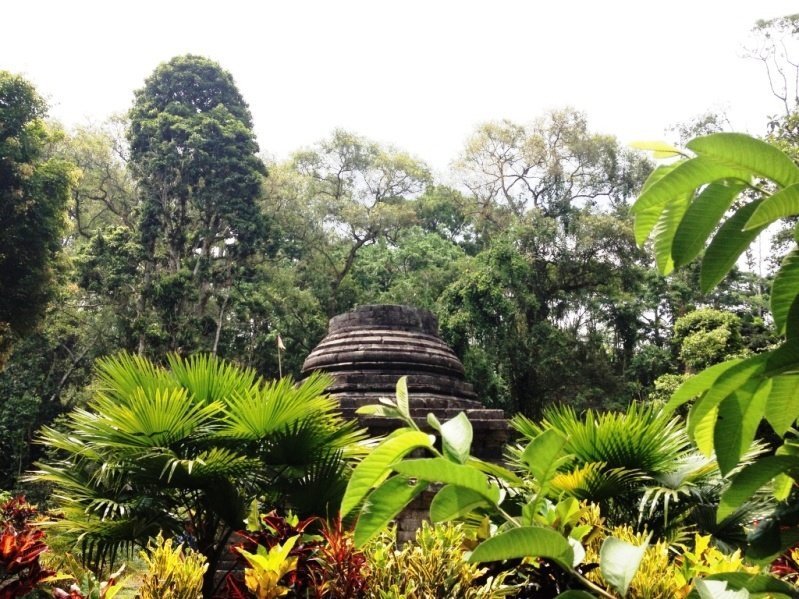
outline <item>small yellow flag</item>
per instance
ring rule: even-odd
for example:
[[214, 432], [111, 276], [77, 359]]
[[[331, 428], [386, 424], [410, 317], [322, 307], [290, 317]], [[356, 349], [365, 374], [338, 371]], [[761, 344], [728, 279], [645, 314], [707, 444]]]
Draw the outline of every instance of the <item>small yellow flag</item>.
[[284, 351], [287, 349], [286, 348], [279, 333], [277, 336], [277, 346], [280, 351]]

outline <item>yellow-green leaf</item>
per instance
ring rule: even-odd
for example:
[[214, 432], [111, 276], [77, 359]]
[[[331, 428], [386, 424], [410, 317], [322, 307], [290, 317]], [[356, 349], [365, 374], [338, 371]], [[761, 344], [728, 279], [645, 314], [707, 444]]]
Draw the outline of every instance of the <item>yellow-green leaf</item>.
[[778, 271], [772, 284], [770, 304], [775, 324], [778, 334], [785, 334], [790, 310], [799, 295], [799, 249], [795, 248], [784, 259]]
[[708, 247], [702, 261], [700, 280], [700, 287], [705, 294], [714, 288], [724, 277], [735, 264], [740, 256], [763, 229], [764, 227], [742, 230], [751, 215], [761, 203], [763, 199], [757, 199], [743, 206], [721, 226]]
[[476, 547], [469, 558], [469, 562], [476, 563], [497, 561], [527, 557], [537, 557], [550, 559], [568, 571], [573, 568], [574, 553], [572, 547], [564, 536], [552, 529], [540, 527], [520, 527], [506, 531], [488, 539]]
[[716, 133], [693, 139], [687, 144], [688, 148], [702, 157], [707, 157], [734, 168], [743, 169], [759, 176], [770, 179], [783, 187], [799, 183], [799, 169], [786, 154], [771, 144], [744, 134], [736, 133]]
[[409, 431], [397, 436], [388, 438], [379, 445], [358, 464], [353, 471], [342, 500], [341, 515], [345, 516], [360, 503], [370, 490], [384, 480], [388, 475], [393, 464], [412, 451], [419, 448], [432, 447], [432, 442], [428, 434], [417, 431]]

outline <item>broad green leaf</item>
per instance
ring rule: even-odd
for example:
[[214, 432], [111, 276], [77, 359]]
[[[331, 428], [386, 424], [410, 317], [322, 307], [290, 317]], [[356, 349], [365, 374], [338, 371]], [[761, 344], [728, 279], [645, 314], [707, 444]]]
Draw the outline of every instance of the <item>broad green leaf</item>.
[[685, 154], [679, 149], [671, 145], [661, 141], [642, 141], [634, 141], [629, 144], [629, 146], [635, 149], [647, 151], [652, 151], [654, 159], [663, 159], [677, 157]]
[[506, 468], [492, 463], [483, 461], [474, 457], [470, 457], [467, 462], [467, 465], [477, 468], [477, 469], [498, 479], [517, 485], [522, 485], [522, 479], [513, 472]]
[[674, 236], [672, 247], [672, 256], [675, 267], [680, 267], [689, 263], [701, 253], [705, 246], [707, 240], [719, 223], [734, 199], [746, 186], [740, 183], [732, 182], [721, 182], [708, 185], [696, 198], [690, 205], [684, 215]]
[[766, 354], [767, 358], [765, 373], [768, 377], [783, 374], [799, 373], [799, 338], [790, 338], [777, 348]]
[[488, 506], [489, 504], [482, 495], [470, 489], [453, 485], [445, 485], [435, 496], [432, 501], [430, 507], [430, 519], [434, 522], [442, 522], [458, 518], [470, 512], [479, 507]]
[[790, 310], [799, 295], [799, 249], [794, 249], [783, 260], [772, 284], [770, 305], [776, 327], [779, 334], [784, 334], [788, 320]]
[[780, 474], [795, 472], [799, 467], [799, 457], [774, 455], [762, 458], [751, 464], [746, 466], [732, 478], [730, 485], [722, 494], [720, 500], [716, 518], [719, 523], [732, 514], [761, 488]]
[[729, 166], [744, 169], [759, 176], [770, 179], [783, 187], [799, 183], [799, 169], [787, 155], [771, 144], [744, 134], [736, 133], [716, 133], [694, 139], [686, 144], [688, 148], [703, 157], [707, 157]]
[[635, 545], [614, 537], [609, 537], [603, 542], [600, 552], [600, 570], [605, 581], [623, 596], [627, 594], [629, 586], [639, 567], [641, 561], [648, 546], [648, 541], [639, 546]]
[[498, 504], [500, 497], [500, 488], [491, 483], [485, 474], [473, 467], [456, 464], [444, 458], [424, 458], [403, 461], [395, 464], [392, 468], [398, 473], [428, 481], [460, 486], [474, 491], [482, 496], [494, 505]]
[[401, 416], [399, 412], [396, 408], [390, 406], [374, 404], [362, 406], [355, 411], [358, 415], [376, 416], [399, 419]]
[[[665, 207], [667, 203], [692, 193], [702, 186], [723, 179], [739, 179], [747, 183], [751, 177], [749, 172], [738, 168], [734, 168], [702, 157], [697, 157], [679, 163], [661, 178], [643, 191], [631, 208], [632, 213], [636, 216], [635, 232], [637, 243], [642, 243], [658, 220], [660, 213]], [[647, 217], [639, 224], [639, 215]]]
[[766, 402], [771, 389], [771, 381], [754, 378], [747, 382], [744, 386], [732, 393], [723, 400], [719, 406], [714, 432], [714, 447], [720, 471], [724, 476], [738, 465], [740, 458], [750, 447], [754, 439], [758, 427], [763, 417]]
[[[634, 233], [637, 245], [643, 245], [658, 220], [664, 208], [664, 203], [657, 203], [643, 210], [638, 211], [635, 215], [634, 224]], [[645, 181], [641, 191], [642, 193], [661, 180], [664, 176], [672, 171], [682, 163], [676, 161], [675, 163], [666, 165], [661, 165], [652, 171]]]
[[473, 435], [472, 425], [464, 412], [460, 412], [457, 416], [447, 421], [442, 425], [438, 420], [434, 414], [430, 413], [427, 418], [428, 424], [440, 433], [442, 438], [442, 447], [446, 455], [460, 463], [465, 464], [470, 456], [470, 452]]
[[729, 587], [733, 589], [745, 589], [751, 593], [757, 593], [782, 594], [792, 598], [796, 593], [795, 586], [771, 576], [759, 574], [750, 574], [743, 572], [727, 572], [713, 574], [707, 576], [703, 579], [707, 581], [714, 580], [727, 582]]
[[733, 359], [710, 367], [693, 376], [681, 384], [664, 407], [664, 412], [669, 413], [673, 412], [676, 408], [693, 399], [708, 390], [722, 374], [742, 361], [742, 359]]
[[702, 398], [693, 405], [689, 413], [687, 430], [690, 437], [697, 441], [698, 448], [707, 456], [712, 455], [713, 430], [715, 426], [715, 415], [721, 402], [728, 396], [742, 387], [752, 378], [761, 376], [765, 366], [766, 354], [761, 354], [742, 361], [723, 371], [709, 388]]
[[469, 562], [474, 563], [497, 561], [527, 557], [548, 558], [569, 572], [573, 568], [574, 554], [571, 546], [565, 537], [553, 529], [540, 527], [522, 527], [509, 530], [488, 539], [476, 547], [469, 558]]
[[397, 436], [388, 438], [379, 445], [358, 464], [353, 471], [342, 500], [341, 515], [343, 517], [356, 507], [372, 488], [386, 478], [393, 464], [412, 451], [419, 448], [432, 448], [432, 442], [428, 434], [417, 431], [410, 431]]
[[399, 411], [406, 419], [410, 419], [409, 398], [407, 386], [407, 377], [402, 375], [397, 382], [396, 387], [396, 404]]
[[789, 476], [785, 474], [779, 474], [774, 480], [774, 485], [773, 496], [778, 501], [783, 501], [787, 500], [795, 484], [794, 480]]
[[799, 416], [799, 375], [783, 375], [772, 378], [772, 384], [765, 408], [765, 417], [777, 434], [783, 436]]
[[542, 486], [547, 485], [563, 463], [564, 449], [568, 441], [566, 437], [561, 432], [554, 428], [550, 428], [540, 434], [528, 444], [522, 454], [522, 459], [537, 482]]
[[672, 247], [674, 236], [691, 201], [691, 194], [685, 194], [668, 201], [653, 230], [655, 258], [657, 267], [661, 274], [667, 275], [674, 269], [674, 263], [672, 259]]
[[799, 298], [798, 296], [791, 306], [788, 314], [785, 331], [785, 337], [790, 341], [799, 337]]
[[769, 225], [778, 219], [799, 214], [799, 184], [794, 184], [776, 192], [772, 195], [765, 198], [758, 208], [752, 215], [745, 225], [745, 229], [755, 228]]
[[414, 481], [404, 476], [394, 476], [387, 480], [368, 496], [360, 514], [353, 533], [355, 546], [361, 548], [372, 538], [382, 530], [415, 498], [427, 488], [427, 483], [423, 481]]
[[734, 590], [728, 588], [728, 583], [724, 581], [712, 580], [705, 580], [697, 578], [694, 582], [694, 586], [699, 595], [700, 599], [750, 599], [750, 594], [746, 589]]
[[743, 226], [762, 201], [762, 199], [757, 199], [743, 206], [721, 226], [708, 247], [702, 261], [700, 279], [700, 288], [706, 293], [713, 289], [724, 277], [735, 264], [740, 256], [763, 229], [764, 227], [743, 230]]
[[585, 591], [572, 589], [559, 594], [555, 599], [595, 599], [595, 595], [593, 595]]

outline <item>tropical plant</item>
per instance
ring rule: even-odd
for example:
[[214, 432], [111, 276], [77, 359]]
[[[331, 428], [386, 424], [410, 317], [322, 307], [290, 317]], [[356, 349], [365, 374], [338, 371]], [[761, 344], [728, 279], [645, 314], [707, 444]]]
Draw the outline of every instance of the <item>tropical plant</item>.
[[115, 559], [118, 550], [144, 546], [150, 537], [161, 531], [166, 535], [184, 535], [210, 562], [202, 593], [209, 598], [213, 591], [213, 575], [231, 533], [239, 528], [253, 499], [260, 496], [266, 504], [283, 507], [293, 506], [302, 513], [323, 513], [341, 497], [348, 465], [346, 448], [363, 437], [352, 422], [346, 422], [337, 414], [335, 401], [322, 394], [329, 381], [325, 376], [312, 376], [297, 386], [289, 379], [266, 383], [250, 369], [242, 369], [212, 356], [168, 357], [169, 369], [157, 366], [144, 358], [123, 354], [99, 361], [94, 395], [85, 408], [74, 409], [67, 419], [66, 433], [45, 427], [40, 441], [60, 452], [61, 460], [40, 464], [32, 479], [54, 483], [56, 496], [67, 518], [57, 524], [79, 537], [85, 558], [99, 566]]
[[[580, 542], [594, 527], [579, 524], [577, 503], [572, 497], [559, 504], [549, 501], [553, 478], [570, 457], [565, 451], [566, 437], [555, 429], [546, 430], [529, 442], [520, 457], [527, 470], [523, 478], [502, 467], [479, 460], [470, 455], [473, 434], [471, 424], [464, 412], [442, 424], [432, 413], [427, 422], [441, 437], [441, 451], [435, 447], [435, 436], [422, 432], [410, 415], [407, 385], [404, 377], [397, 382], [396, 401], [384, 399], [377, 405], [360, 408], [361, 413], [398, 418], [405, 424], [386, 438], [354, 468], [342, 502], [342, 518], [358, 511], [354, 534], [356, 546], [362, 547], [383, 529], [413, 499], [433, 483], [441, 484], [431, 503], [430, 516], [433, 523], [464, 519], [479, 523], [473, 529], [479, 541], [469, 557], [469, 563], [479, 563], [526, 559], [545, 564], [538, 575], [551, 578], [549, 570], [554, 569], [563, 581], [555, 586], [555, 592], [567, 591], [572, 584], [589, 588], [602, 597], [614, 597], [609, 591], [586, 578], [581, 566], [585, 552]], [[624, 594], [645, 547], [636, 547], [618, 539], [607, 538], [601, 565], [608, 585]], [[426, 452], [434, 457], [405, 459], [413, 451]]]
[[66, 590], [59, 588], [53, 588], [53, 596], [57, 599], [113, 599], [123, 588], [123, 583], [120, 579], [125, 569], [125, 565], [115, 572], [109, 575], [108, 579], [102, 582], [97, 579], [92, 572], [85, 569], [77, 558], [70, 554], [60, 556], [59, 572], [77, 581]]
[[234, 597], [249, 597], [249, 583], [239, 575], [239, 571], [253, 563], [248, 556], [259, 554], [262, 550], [270, 551], [277, 546], [287, 547], [289, 541], [293, 539], [287, 558], [292, 560], [292, 568], [284, 573], [281, 584], [284, 588], [303, 593], [318, 586], [321, 576], [321, 567], [317, 557], [321, 543], [319, 537], [310, 534], [307, 530], [311, 525], [318, 522], [318, 518], [312, 517], [301, 520], [295, 515], [280, 516], [274, 510], [266, 514], [258, 514], [257, 504], [253, 504], [250, 515], [247, 520], [247, 530], [237, 531], [236, 536], [242, 540], [231, 548], [236, 557], [236, 566], [226, 575], [226, 583], [229, 594]]
[[321, 582], [318, 586], [318, 595], [325, 599], [357, 599], [363, 597], [368, 584], [369, 565], [365, 553], [355, 547], [351, 532], [344, 528], [340, 518], [336, 518], [331, 522], [326, 522], [321, 532], [324, 542], [320, 544], [318, 559], [321, 566]]
[[269, 548], [259, 545], [255, 554], [240, 548], [238, 550], [248, 563], [249, 567], [245, 569], [245, 583], [248, 590], [254, 595], [255, 599], [275, 599], [286, 595], [292, 590], [285, 578], [296, 570], [298, 558], [291, 556], [291, 552], [299, 537], [299, 535], [288, 538], [284, 543], [277, 543]]
[[0, 599], [11, 599], [25, 596], [39, 588], [44, 583], [55, 579], [56, 572], [41, 560], [42, 555], [50, 549], [45, 541], [45, 534], [41, 529], [34, 526], [33, 521], [39, 514], [38, 509], [26, 501], [24, 496], [7, 497], [0, 505], [0, 576]]
[[[571, 457], [552, 479], [552, 491], [598, 504], [611, 527], [637, 522], [638, 529], [653, 532], [659, 537], [672, 538], [686, 527], [699, 527], [700, 531], [717, 535], [716, 542], [733, 546], [745, 536], [743, 525], [755, 510], [764, 511], [763, 501], [751, 502], [721, 522], [707, 521], [706, 511], [717, 504], [725, 483], [714, 460], [701, 454], [692, 447], [681, 418], [662, 412], [658, 405], [634, 403], [625, 412], [596, 412], [590, 409], [580, 416], [569, 406], [548, 408], [539, 423], [520, 415], [514, 416], [512, 424], [528, 442], [546, 430], [555, 429], [567, 438], [565, 450]], [[522, 446], [509, 447], [509, 458], [521, 469]], [[748, 463], [764, 450], [756, 442], [743, 459]]]
[[[777, 147], [742, 134], [718, 133], [690, 140], [685, 151], [660, 143], [639, 144], [662, 158], [678, 158], [652, 172], [633, 208], [636, 239], [641, 244], [652, 235], [656, 262], [664, 274], [701, 256], [700, 284], [704, 292], [716, 287], [755, 238], [775, 221], [799, 214], [799, 167]], [[795, 401], [799, 384], [799, 247], [793, 246], [776, 273], [770, 290], [771, 312], [781, 340], [777, 347], [744, 359], [729, 360], [706, 369], [679, 386], [666, 407], [667, 412], [695, 399], [688, 416], [688, 433], [705, 455], [715, 455], [722, 474], [729, 475], [739, 464], [764, 418], [776, 433], [784, 438], [799, 415], [799, 402]], [[773, 454], [761, 458], [733, 475], [730, 486], [722, 495], [716, 519], [721, 520], [733, 513], [759, 489], [775, 480], [775, 496], [785, 501], [795, 480], [799, 477], [799, 453], [793, 443], [786, 441]], [[776, 517], [764, 519], [750, 538], [749, 555], [761, 557], [777, 556], [798, 537], [797, 526], [779, 526]]]
[[208, 566], [204, 557], [198, 553], [180, 544], [173, 546], [173, 539], [166, 539], [160, 534], [148, 544], [147, 551], [139, 552], [148, 569], [143, 578], [139, 593], [139, 599], [201, 599], [202, 595], [203, 578]]
[[467, 561], [466, 552], [469, 548], [469, 540], [463, 526], [459, 524], [449, 523], [431, 524], [424, 522], [413, 540], [406, 543], [401, 547], [397, 547], [395, 531], [384, 532], [366, 545], [364, 551], [370, 567], [369, 583], [364, 597], [368, 599], [447, 599], [453, 597], [464, 599], [492, 599], [512, 595], [516, 589], [502, 583], [508, 573], [502, 573], [496, 578], [487, 575], [487, 569]]

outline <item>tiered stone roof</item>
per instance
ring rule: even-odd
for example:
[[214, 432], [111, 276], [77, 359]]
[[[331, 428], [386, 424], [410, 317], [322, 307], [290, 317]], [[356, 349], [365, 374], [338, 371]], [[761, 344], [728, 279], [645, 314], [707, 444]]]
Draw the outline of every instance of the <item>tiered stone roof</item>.
[[[473, 454], [484, 459], [499, 460], [509, 430], [503, 410], [483, 408], [465, 377], [463, 366], [449, 346], [439, 337], [437, 318], [427, 310], [397, 305], [366, 305], [330, 319], [328, 334], [306, 359], [302, 369], [303, 375], [318, 370], [330, 373], [336, 380], [327, 392], [339, 399], [344, 416], [355, 417], [357, 407], [376, 403], [379, 397], [394, 397], [397, 380], [403, 375], [407, 376], [411, 413], [420, 426], [426, 426], [426, 415], [432, 411], [442, 422], [465, 410], [474, 428]], [[385, 434], [397, 426], [398, 422], [383, 418], [358, 416], [359, 420], [374, 435]]]

